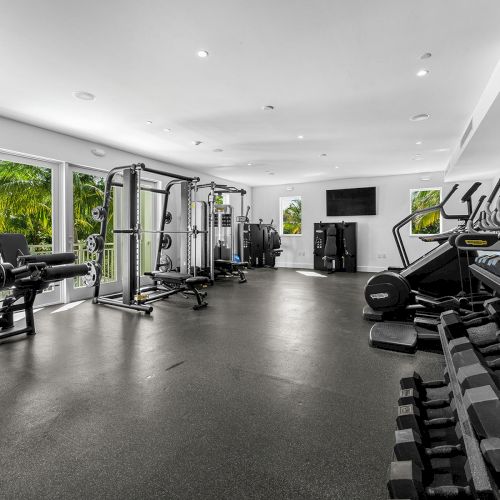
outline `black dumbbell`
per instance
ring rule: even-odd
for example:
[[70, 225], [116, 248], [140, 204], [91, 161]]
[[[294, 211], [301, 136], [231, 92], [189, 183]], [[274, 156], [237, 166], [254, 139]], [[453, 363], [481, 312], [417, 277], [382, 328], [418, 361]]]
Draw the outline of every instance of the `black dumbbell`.
[[472, 498], [472, 493], [470, 486], [463, 486], [451, 485], [435, 487], [425, 487], [423, 478], [422, 469], [415, 463], [411, 461], [399, 461], [390, 463], [387, 485], [391, 499], [407, 499], [414, 500], [431, 498], [435, 497], [454, 498]]
[[[484, 309], [484, 314], [465, 321], [457, 311], [447, 311], [441, 314], [441, 324], [448, 339], [463, 337], [470, 337], [474, 343], [481, 346], [496, 343], [498, 342], [497, 328], [500, 326], [500, 299], [496, 298], [486, 300], [483, 305]], [[478, 327], [488, 323], [493, 323], [491, 332], [478, 331], [468, 331], [469, 328]]]
[[491, 375], [481, 363], [478, 363], [460, 367], [457, 371], [457, 379], [461, 388], [462, 393], [471, 388], [480, 387], [489, 385], [493, 387], [495, 386], [495, 382]]
[[407, 389], [415, 389], [419, 393], [421, 397], [427, 397], [427, 389], [448, 387], [449, 382], [449, 378], [447, 370], [445, 370], [444, 375], [444, 380], [427, 381], [423, 381], [420, 375], [415, 371], [412, 376], [406, 377], [401, 378], [400, 382], [400, 386], [402, 390]]
[[[464, 337], [457, 339], [452, 339], [448, 344], [450, 352], [452, 356], [452, 360], [456, 370], [463, 366], [479, 363], [481, 362], [474, 349], [474, 347], [471, 342]], [[492, 369], [500, 369], [500, 357], [492, 360], [483, 360], [483, 363], [488, 367]]]
[[481, 439], [492, 438], [500, 438], [500, 400], [497, 391], [490, 385], [480, 387], [476, 387], [469, 389], [464, 392], [463, 400], [472, 425], [476, 433]]
[[450, 398], [426, 400], [422, 399], [419, 393], [416, 389], [401, 389], [398, 401], [398, 405], [401, 406], [405, 405], [412, 404], [416, 406], [421, 409], [426, 409], [424, 410], [442, 408], [448, 406], [450, 403]]
[[[398, 406], [398, 413], [396, 421], [398, 430], [407, 429], [412, 429], [421, 435], [427, 432], [425, 430], [436, 428], [448, 427], [457, 423], [455, 417], [445, 417], [430, 419], [424, 419], [416, 405], [411, 405]], [[453, 400], [450, 405], [453, 406]]]
[[489, 438], [481, 441], [480, 446], [481, 451], [486, 461], [490, 467], [497, 476], [497, 478], [500, 473], [500, 438]]
[[430, 469], [431, 464], [430, 460], [433, 458], [447, 458], [459, 455], [463, 453], [463, 448], [461, 444], [439, 446], [428, 448], [423, 445], [421, 436], [412, 429], [404, 429], [395, 431], [395, 437], [394, 456], [399, 461], [403, 461], [410, 460], [417, 464], [423, 471]]

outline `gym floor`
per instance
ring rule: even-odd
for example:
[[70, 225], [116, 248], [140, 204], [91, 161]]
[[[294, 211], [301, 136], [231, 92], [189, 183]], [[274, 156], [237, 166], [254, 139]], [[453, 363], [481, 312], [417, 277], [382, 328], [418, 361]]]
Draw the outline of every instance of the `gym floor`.
[[426, 378], [441, 378], [444, 364], [441, 355], [419, 351], [415, 356], [372, 349], [368, 345], [369, 324], [362, 320], [363, 288], [369, 274], [337, 274], [322, 278], [305, 276], [293, 270], [250, 270], [247, 284], [228, 281], [209, 289], [207, 310], [192, 311], [192, 300], [176, 296], [155, 304], [153, 316], [84, 303], [73, 309], [52, 314], [58, 307], [46, 308], [36, 314], [38, 336], [9, 339], [0, 346], [0, 427], [2, 434], [0, 460], [0, 496], [4, 498], [104, 498], [323, 499], [386, 499], [386, 473], [391, 458], [400, 377], [417, 370]]

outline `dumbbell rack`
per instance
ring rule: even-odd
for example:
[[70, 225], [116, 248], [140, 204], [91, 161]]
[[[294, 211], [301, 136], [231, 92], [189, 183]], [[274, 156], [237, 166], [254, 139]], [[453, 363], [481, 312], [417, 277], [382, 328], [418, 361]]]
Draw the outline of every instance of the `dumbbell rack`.
[[478, 441], [476, 437], [466, 410], [456, 372], [452, 359], [447, 337], [441, 324], [438, 328], [440, 338], [448, 371], [449, 379], [450, 392], [452, 392], [456, 410], [457, 422], [460, 428], [462, 434], [464, 450], [467, 457], [471, 475], [471, 479], [475, 498], [483, 500], [500, 499], [500, 491], [491, 475], [482, 455]]

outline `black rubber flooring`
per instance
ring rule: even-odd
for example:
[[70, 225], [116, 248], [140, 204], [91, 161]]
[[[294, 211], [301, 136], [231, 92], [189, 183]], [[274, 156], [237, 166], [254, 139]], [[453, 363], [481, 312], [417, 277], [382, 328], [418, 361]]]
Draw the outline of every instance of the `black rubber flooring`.
[[368, 345], [369, 324], [362, 320], [363, 290], [368, 274], [339, 274], [317, 279], [284, 269], [277, 270], [250, 270], [247, 283], [223, 282], [209, 289], [209, 308], [193, 312], [192, 301], [177, 296], [156, 304], [152, 316], [86, 303], [68, 311], [52, 314], [56, 306], [36, 313], [38, 334], [32, 338], [23, 337], [0, 344], [0, 498], [5, 499], [77, 498], [296, 499], [386, 499], [386, 474], [391, 456], [399, 378], [416, 370], [429, 379], [441, 376], [444, 363], [440, 355], [421, 352], [414, 356], [372, 349]]

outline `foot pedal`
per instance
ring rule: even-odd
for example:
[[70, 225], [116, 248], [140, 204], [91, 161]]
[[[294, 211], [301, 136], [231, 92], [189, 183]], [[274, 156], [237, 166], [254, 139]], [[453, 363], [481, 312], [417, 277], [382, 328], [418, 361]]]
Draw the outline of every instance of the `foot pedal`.
[[363, 319], [369, 321], [383, 321], [384, 317], [384, 313], [380, 311], [375, 311], [374, 309], [367, 305], [365, 305], [363, 309]]
[[369, 344], [373, 347], [407, 353], [415, 353], [418, 339], [417, 331], [413, 325], [405, 323], [389, 323], [381, 322], [372, 326], [369, 337]]

